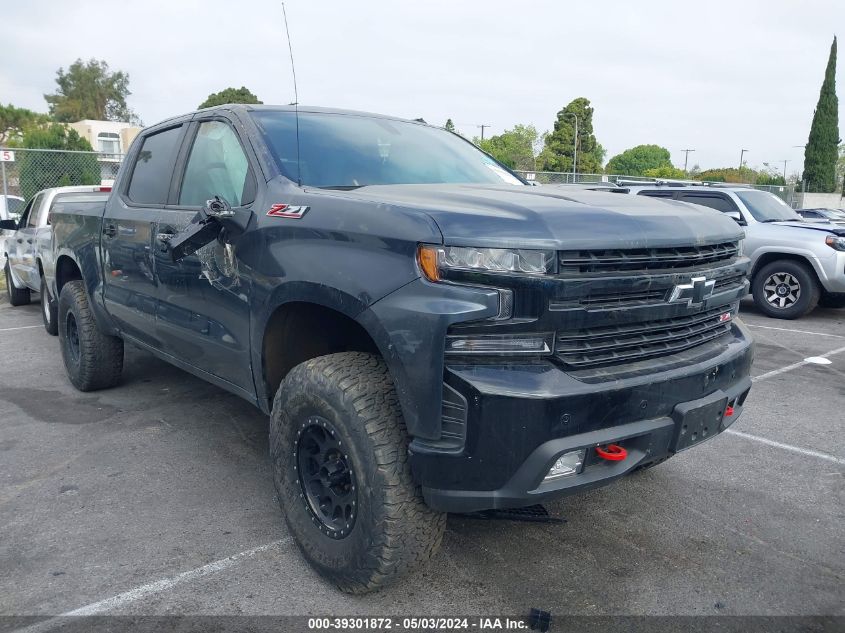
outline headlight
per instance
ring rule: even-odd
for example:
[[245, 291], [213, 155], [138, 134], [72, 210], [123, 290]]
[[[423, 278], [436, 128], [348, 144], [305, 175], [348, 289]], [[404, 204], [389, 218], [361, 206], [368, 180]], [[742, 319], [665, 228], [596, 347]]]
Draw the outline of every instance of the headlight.
[[845, 251], [845, 237], [838, 236], [834, 235], [828, 235], [825, 239], [825, 243], [832, 248], [839, 251]]
[[553, 271], [555, 251], [524, 249], [509, 249], [420, 245], [418, 252], [418, 260], [422, 271], [430, 281], [438, 281], [441, 277], [441, 271], [449, 270], [477, 271], [534, 275], [544, 275]]

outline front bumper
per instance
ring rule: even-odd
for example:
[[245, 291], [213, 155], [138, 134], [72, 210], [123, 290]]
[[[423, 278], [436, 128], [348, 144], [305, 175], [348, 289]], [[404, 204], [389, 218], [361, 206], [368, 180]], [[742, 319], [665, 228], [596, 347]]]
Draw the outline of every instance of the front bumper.
[[[645, 464], [671, 456], [682, 448], [697, 444], [723, 431], [738, 418], [751, 385], [749, 374], [754, 351], [750, 336], [739, 320], [735, 320], [728, 343], [722, 343], [717, 354], [674, 370], [589, 382], [577, 380], [549, 362], [525, 364], [446, 365], [446, 384], [466, 402], [466, 435], [462, 446], [456, 448], [418, 439], [410, 445], [412, 470], [428, 505], [440, 511], [461, 512], [525, 506], [607, 484]], [[723, 409], [732, 404], [733, 414], [720, 419], [694, 441], [684, 434], [684, 411]], [[587, 448], [583, 470], [578, 474], [543, 483], [544, 478], [559, 455], [580, 448]], [[612, 442], [620, 445], [628, 451], [625, 461], [608, 462], [595, 455], [594, 447]]]

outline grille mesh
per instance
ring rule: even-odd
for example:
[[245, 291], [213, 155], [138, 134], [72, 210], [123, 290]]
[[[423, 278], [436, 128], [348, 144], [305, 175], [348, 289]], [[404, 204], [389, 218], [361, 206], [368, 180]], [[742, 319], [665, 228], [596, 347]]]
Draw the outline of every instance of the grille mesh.
[[594, 328], [558, 333], [556, 344], [556, 355], [566, 365], [574, 369], [581, 369], [632, 362], [649, 358], [673, 354], [697, 346], [726, 334], [730, 332], [730, 321], [720, 322], [720, 315], [730, 311], [729, 305], [692, 315], [620, 326]]
[[710, 245], [662, 248], [562, 251], [558, 255], [561, 274], [620, 272], [638, 272], [703, 266], [725, 262], [734, 259], [738, 254], [738, 242], [724, 242]]

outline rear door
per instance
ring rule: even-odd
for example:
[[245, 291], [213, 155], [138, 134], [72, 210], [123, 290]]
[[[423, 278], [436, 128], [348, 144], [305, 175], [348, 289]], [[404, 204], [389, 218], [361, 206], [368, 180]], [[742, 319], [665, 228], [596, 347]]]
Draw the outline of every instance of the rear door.
[[[249, 332], [250, 280], [241, 274], [236, 244], [217, 239], [180, 261], [174, 263], [169, 253], [160, 248], [156, 254], [156, 272], [158, 287], [158, 334], [162, 350], [202, 370], [250, 392], [254, 389], [251, 367]], [[235, 208], [249, 208], [254, 201], [256, 189], [256, 167], [232, 120], [218, 114], [200, 118], [193, 123], [177, 169], [181, 174], [172, 191], [171, 204], [161, 211], [157, 232], [162, 235], [174, 234], [185, 228], [210, 199], [219, 196]]]
[[20, 283], [35, 290], [39, 288], [40, 278], [38, 274], [35, 253], [35, 239], [38, 220], [45, 196], [43, 192], [36, 195], [27, 209], [26, 215], [22, 218], [15, 236], [13, 244], [15, 250], [13, 258], [10, 258], [11, 265], [14, 267], [15, 275]]
[[154, 250], [157, 244], [156, 235], [157, 222], [169, 195], [176, 159], [185, 131], [184, 123], [149, 130], [134, 146], [133, 153], [128, 158], [131, 171], [126, 178], [121, 180], [120, 188], [106, 206], [102, 224], [101, 244], [103, 263], [104, 297], [105, 307], [123, 332], [140, 341], [154, 347], [159, 347], [155, 324], [157, 297]]

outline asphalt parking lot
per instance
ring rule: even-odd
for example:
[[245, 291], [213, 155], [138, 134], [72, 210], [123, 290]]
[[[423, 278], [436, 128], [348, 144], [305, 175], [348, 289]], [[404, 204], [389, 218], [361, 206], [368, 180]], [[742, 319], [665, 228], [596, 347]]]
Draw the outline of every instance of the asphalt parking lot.
[[410, 578], [374, 595], [345, 596], [320, 580], [303, 561], [287, 533], [274, 493], [268, 461], [267, 418], [243, 401], [139, 351], [128, 348], [122, 387], [85, 395], [74, 390], [64, 376], [57, 340], [43, 332], [38, 303], [20, 309], [0, 304], [0, 596], [0, 615], [112, 614], [523, 614], [533, 607], [569, 614], [754, 615], [845, 615], [845, 310], [821, 310], [795, 323], [766, 319], [745, 301], [742, 315], [757, 339], [755, 382], [743, 416], [732, 430], [653, 469], [608, 487], [550, 505], [549, 511], [568, 520], [564, 525], [493, 522], [450, 516], [442, 550], [432, 562]]

